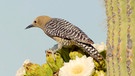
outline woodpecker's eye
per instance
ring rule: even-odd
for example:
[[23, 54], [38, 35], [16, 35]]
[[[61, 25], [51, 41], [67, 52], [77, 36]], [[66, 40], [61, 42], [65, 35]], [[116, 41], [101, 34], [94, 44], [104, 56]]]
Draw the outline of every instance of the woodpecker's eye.
[[37, 23], [35, 20], [34, 23]]

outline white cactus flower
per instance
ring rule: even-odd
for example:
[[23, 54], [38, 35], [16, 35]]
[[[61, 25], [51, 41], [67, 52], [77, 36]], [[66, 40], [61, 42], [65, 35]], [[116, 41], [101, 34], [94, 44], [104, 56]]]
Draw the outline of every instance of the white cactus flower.
[[95, 66], [93, 60], [93, 58], [89, 57], [88, 58], [85, 56], [81, 57], [83, 58], [76, 57], [76, 60], [71, 60], [67, 63], [64, 63], [64, 65], [61, 69], [60, 67], [59, 76], [89, 76], [94, 72], [94, 68]]
[[99, 52], [103, 52], [102, 51], [106, 50], [106, 46], [104, 42], [101, 42], [101, 44], [92, 44]]

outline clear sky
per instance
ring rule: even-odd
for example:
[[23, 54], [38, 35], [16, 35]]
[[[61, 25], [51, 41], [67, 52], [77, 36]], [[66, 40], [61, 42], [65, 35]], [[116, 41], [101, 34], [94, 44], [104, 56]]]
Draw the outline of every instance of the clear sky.
[[106, 42], [106, 18], [105, 13], [104, 0], [1, 0], [0, 3], [0, 76], [15, 76], [16, 72], [21, 66], [23, 62], [25, 59], [29, 59], [33, 62], [35, 63], [42, 64], [45, 62], [45, 50], [51, 48], [56, 42], [50, 38], [45, 35], [41, 29], [35, 28], [25, 30], [25, 27], [32, 23], [32, 22], [37, 16], [42, 15], [47, 15], [53, 17], [66, 19], [83, 30], [95, 43]]

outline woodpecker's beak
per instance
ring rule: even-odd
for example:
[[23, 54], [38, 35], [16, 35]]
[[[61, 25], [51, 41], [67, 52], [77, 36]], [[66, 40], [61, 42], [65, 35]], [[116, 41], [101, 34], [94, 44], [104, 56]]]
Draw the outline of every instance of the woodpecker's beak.
[[26, 29], [30, 29], [28, 28], [34, 27], [33, 24], [30, 24], [30, 25], [25, 28]]

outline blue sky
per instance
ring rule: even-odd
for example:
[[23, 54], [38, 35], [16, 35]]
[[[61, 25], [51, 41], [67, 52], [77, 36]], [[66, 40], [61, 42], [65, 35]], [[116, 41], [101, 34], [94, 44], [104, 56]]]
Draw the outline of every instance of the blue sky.
[[37, 28], [33, 28], [25, 31], [25, 27], [32, 23], [33, 20], [38, 16], [42, 15], [46, 15], [57, 18], [61, 18], [65, 19], [69, 21], [80, 28], [96, 43], [105, 42], [106, 40], [106, 20], [104, 2], [103, 0], [76, 0], [66, 0], [68, 1], [60, 0], [1, 0], [0, 3], [0, 52], [1, 50], [0, 57], [0, 72], [1, 76], [15, 76], [16, 72], [21, 66], [23, 62], [25, 59], [29, 59], [33, 62], [35, 63], [42, 64], [45, 62], [45, 50], [51, 48], [56, 42], [50, 38], [45, 35], [43, 31]]

